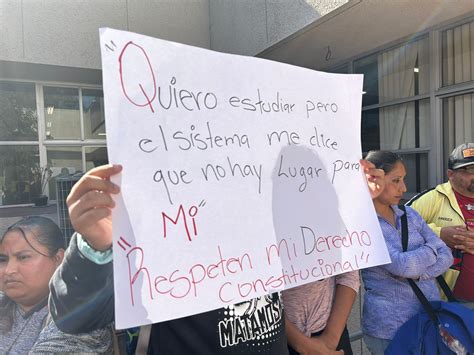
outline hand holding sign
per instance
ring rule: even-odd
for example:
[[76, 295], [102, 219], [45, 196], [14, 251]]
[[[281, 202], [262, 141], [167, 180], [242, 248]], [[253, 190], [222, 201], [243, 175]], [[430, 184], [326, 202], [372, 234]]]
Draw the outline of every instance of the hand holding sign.
[[372, 199], [374, 199], [382, 193], [385, 186], [384, 176], [385, 176], [383, 169], [376, 169], [374, 164], [366, 160], [362, 159], [361, 158], [360, 163], [367, 180], [367, 182]]
[[110, 177], [121, 172], [122, 168], [120, 165], [106, 165], [92, 169], [82, 177], [73, 187], [67, 199], [67, 203], [71, 222], [75, 230], [83, 236], [91, 246], [97, 250], [105, 250], [111, 247], [112, 243], [112, 230], [111, 209], [116, 205], [110, 194], [118, 194], [120, 190], [118, 186], [109, 181]]

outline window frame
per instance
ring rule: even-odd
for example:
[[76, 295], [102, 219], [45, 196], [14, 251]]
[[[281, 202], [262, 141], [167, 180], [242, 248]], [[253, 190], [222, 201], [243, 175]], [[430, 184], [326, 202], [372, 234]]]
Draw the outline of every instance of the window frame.
[[365, 111], [420, 100], [429, 99], [431, 121], [429, 134], [430, 138], [430, 145], [426, 147], [422, 147], [414, 149], [402, 149], [394, 151], [401, 154], [424, 154], [428, 153], [428, 182], [430, 187], [445, 181], [444, 161], [449, 153], [444, 151], [443, 147], [444, 143], [443, 138], [443, 118], [442, 103], [444, 98], [471, 93], [474, 93], [474, 80], [443, 87], [442, 84], [443, 56], [442, 49], [442, 38], [443, 32], [474, 21], [474, 15], [469, 15], [459, 19], [452, 20], [442, 23], [420, 32], [399, 39], [385, 44], [338, 63], [328, 68], [327, 71], [335, 70], [340, 72], [340, 68], [347, 66], [349, 75], [354, 73], [354, 63], [358, 60], [390, 50], [395, 48], [418, 40], [424, 37], [428, 37], [428, 43], [430, 74], [429, 92], [423, 94], [362, 107], [362, 111]]
[[[103, 87], [99, 85], [66, 82], [46, 81], [29, 80], [5, 78], [0, 77], [0, 81], [16, 83], [17, 82], [34, 84], [35, 88], [38, 131], [38, 140], [34, 141], [0, 141], [0, 146], [39, 146], [39, 160], [40, 166], [46, 166], [47, 162], [47, 148], [55, 146], [81, 147], [82, 171], [86, 172], [85, 147], [107, 147], [105, 134], [103, 139], [89, 138], [85, 138], [84, 125], [83, 105], [82, 100], [82, 90], [87, 89], [103, 91]], [[43, 89], [45, 86], [50, 87], [57, 87], [78, 89], [81, 135], [80, 139], [76, 139], [46, 140], [45, 116], [44, 93]], [[45, 190], [46, 195], [50, 196], [48, 184]], [[6, 205], [1, 207], [10, 207], [16, 205]], [[53, 203], [57, 200], [51, 200]]]

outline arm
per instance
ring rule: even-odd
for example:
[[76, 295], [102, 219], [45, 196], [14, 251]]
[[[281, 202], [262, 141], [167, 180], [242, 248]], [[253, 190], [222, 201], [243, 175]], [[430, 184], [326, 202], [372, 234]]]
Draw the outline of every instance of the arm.
[[434, 223], [429, 223], [428, 225], [430, 229], [445, 242], [447, 246], [453, 249], [457, 249], [467, 253], [474, 254], [474, 231], [470, 230], [467, 230], [465, 225], [450, 226], [442, 227], [439, 226]]
[[423, 245], [414, 250], [405, 252], [399, 250], [389, 243], [386, 243], [391, 260], [390, 264], [380, 266], [392, 274], [398, 277], [417, 279], [429, 269], [436, 261], [436, 254], [430, 246]]
[[474, 255], [474, 231], [470, 231], [466, 229], [465, 225], [449, 225], [445, 226], [436, 224], [437, 222], [436, 215], [440, 208], [439, 199], [434, 198], [440, 193], [434, 190], [428, 192], [408, 203], [408, 205], [415, 209], [421, 216], [435, 234], [441, 238], [450, 248], [460, 250]]
[[438, 226], [434, 223], [429, 223], [428, 225], [431, 230], [438, 236], [439, 236], [444, 240], [442, 236], [442, 228]]
[[471, 230], [467, 230], [465, 226], [459, 225], [461, 226], [452, 226], [444, 227], [440, 228], [440, 237], [449, 247], [453, 249], [457, 249], [467, 253], [474, 254], [474, 231]]
[[459, 228], [466, 230], [465, 226], [443, 226], [436, 224], [437, 222], [436, 216], [437, 212], [441, 208], [436, 197], [439, 192], [433, 189], [419, 196], [417, 196], [406, 204], [414, 209], [415, 209], [433, 232], [438, 236], [450, 247], [454, 249], [456, 244], [456, 240], [454, 236]]
[[[58, 269], [52, 279], [51, 284], [50, 311], [58, 327], [65, 332], [85, 332], [105, 326], [113, 320], [113, 274], [111, 262], [99, 265], [84, 255], [79, 249], [77, 242], [77, 236], [74, 236], [63, 263]], [[119, 192], [119, 188], [108, 180], [111, 176], [120, 172], [122, 167], [107, 165], [93, 169], [83, 176], [74, 186], [67, 199], [69, 213], [73, 227], [96, 252], [110, 249], [112, 242], [112, 229], [111, 210], [115, 205], [111, 195]]]
[[50, 282], [50, 293], [49, 306], [52, 317], [59, 329], [65, 332], [74, 334], [88, 332], [105, 327], [113, 321], [114, 315], [113, 280], [112, 262], [103, 265], [99, 265], [88, 259], [78, 250], [77, 241], [77, 233], [72, 239], [63, 262], [53, 276]]
[[437, 258], [435, 263], [429, 268], [420, 276], [420, 280], [426, 280], [434, 278], [444, 273], [451, 266], [453, 262], [453, 258], [451, 250], [441, 239], [437, 237], [427, 224], [422, 221], [422, 226], [421, 233], [425, 240], [425, 244], [429, 246], [436, 251]]
[[118, 194], [120, 191], [119, 187], [110, 182], [110, 177], [121, 172], [122, 167], [118, 165], [104, 165], [91, 170], [83, 176], [73, 187], [67, 199], [68, 209], [71, 221], [75, 231], [82, 235], [82, 236], [92, 248], [98, 251], [104, 251], [111, 248], [112, 244], [112, 221], [111, 216], [115, 203], [112, 198], [112, 194]]
[[[447, 270], [453, 261], [451, 253], [442, 240], [436, 236], [423, 219], [414, 209], [409, 207], [406, 209], [409, 222], [409, 238], [422, 238], [422, 244], [414, 250], [404, 252], [400, 250], [398, 239], [392, 243], [387, 243], [390, 255], [392, 259], [392, 263], [384, 266], [388, 271], [397, 276], [408, 278], [424, 280], [441, 274]], [[393, 247], [396, 242], [398, 248]]]
[[[330, 315], [325, 329], [319, 338], [332, 349], [336, 349], [343, 331], [345, 327], [351, 311], [352, 307], [358, 293], [352, 288], [339, 283], [336, 287], [335, 296]], [[356, 270], [357, 276], [358, 280], [358, 273]]]
[[323, 355], [342, 354], [342, 351], [338, 351], [332, 350], [325, 345], [318, 337], [312, 338], [308, 337], [304, 334], [294, 325], [285, 316], [285, 329], [288, 340], [288, 342], [291, 347], [302, 355]]
[[[290, 345], [296, 350], [301, 353], [325, 353], [329, 350], [333, 351], [336, 349], [348, 318], [360, 284], [358, 271], [354, 271], [335, 276], [324, 283], [323, 289], [313, 288], [309, 292], [308, 289], [299, 292], [301, 297], [311, 299], [321, 297], [317, 294], [327, 292], [324, 298], [328, 300], [322, 304], [315, 302], [317, 309], [312, 309], [312, 306], [307, 304], [295, 294], [287, 294], [295, 291], [289, 290], [283, 292], [283, 298], [284, 304], [289, 312], [286, 319], [288, 340]], [[308, 311], [312, 316], [324, 319], [324, 324], [320, 324], [320, 329], [324, 326], [324, 330], [322, 334], [311, 338], [307, 335], [310, 330], [304, 331], [307, 322], [311, 323], [308, 318]], [[290, 318], [295, 322], [291, 323]], [[299, 317], [304, 318], [299, 321]]]

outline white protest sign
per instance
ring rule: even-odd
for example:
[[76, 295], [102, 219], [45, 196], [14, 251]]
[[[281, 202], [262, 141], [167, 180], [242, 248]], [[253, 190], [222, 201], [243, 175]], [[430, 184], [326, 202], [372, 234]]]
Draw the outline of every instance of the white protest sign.
[[350, 271], [390, 262], [359, 162], [361, 156], [360, 127], [362, 76], [329, 74], [255, 58], [224, 54], [117, 30], [101, 29], [101, 45], [109, 162], [123, 164], [123, 172], [114, 180], [122, 187], [113, 213], [116, 326], [121, 328], [168, 320], [207, 311]]

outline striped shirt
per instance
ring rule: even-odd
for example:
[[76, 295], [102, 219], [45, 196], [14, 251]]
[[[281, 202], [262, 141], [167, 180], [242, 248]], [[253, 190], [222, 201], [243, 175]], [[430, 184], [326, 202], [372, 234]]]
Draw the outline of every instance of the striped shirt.
[[445, 272], [453, 262], [451, 251], [446, 245], [429, 227], [418, 213], [410, 207], [406, 207], [409, 236], [407, 252], [403, 252], [401, 238], [401, 217], [404, 213], [396, 206], [392, 206], [395, 216], [395, 227], [380, 215], [378, 218], [387, 247], [392, 263], [362, 270], [362, 277], [365, 289], [362, 325], [363, 332], [373, 337], [384, 339], [392, 339], [399, 327], [423, 308], [406, 279], [411, 278], [417, 280], [417, 284], [429, 301], [441, 299], [440, 297], [435, 278]]
[[294, 324], [297, 328], [307, 336], [322, 330], [326, 327], [327, 321], [331, 312], [334, 297], [336, 285], [343, 285], [351, 288], [357, 293], [360, 285], [358, 271], [352, 271], [347, 273], [342, 274], [319, 281], [314, 282], [283, 291], [282, 296], [286, 315], [289, 321]]
[[48, 314], [48, 308], [46, 303], [44, 303], [29, 312], [24, 312], [18, 305], [14, 304], [13, 321], [12, 329], [9, 332], [0, 334], [0, 354], [22, 354], [20, 355], [27, 354], [33, 346], [41, 331], [46, 318]]

